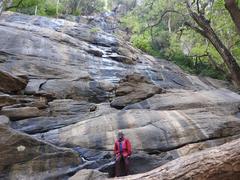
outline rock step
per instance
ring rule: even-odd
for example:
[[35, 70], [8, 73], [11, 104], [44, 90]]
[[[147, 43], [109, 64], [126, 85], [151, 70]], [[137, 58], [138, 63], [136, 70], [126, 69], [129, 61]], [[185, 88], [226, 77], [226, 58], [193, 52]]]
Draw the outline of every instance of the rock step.
[[119, 111], [115, 109], [110, 107], [109, 103], [94, 104], [83, 101], [79, 101], [68, 99], [59, 99], [51, 102], [49, 104], [48, 113], [49, 111], [48, 116], [39, 117], [33, 118], [28, 118], [23, 120], [11, 122], [11, 127], [18, 130], [22, 131], [26, 133], [33, 134], [45, 132], [55, 129], [61, 128], [84, 120], [96, 117], [98, 117], [105, 114], [105, 115], [111, 113]]
[[122, 111], [115, 113], [100, 116], [100, 117], [89, 119], [69, 126], [43, 133], [37, 134], [36, 137], [41, 138], [54, 144], [62, 146], [67, 145], [84, 147], [94, 149], [99, 149], [112, 150], [112, 147], [116, 138], [116, 134], [119, 129], [123, 130], [126, 135], [132, 142], [133, 149], [151, 152], [156, 150], [163, 151], [167, 151], [175, 149], [190, 143], [193, 143], [226, 137], [240, 134], [240, 119], [233, 115], [224, 114], [220, 111], [212, 112], [203, 108], [197, 108], [199, 109], [177, 110], [162, 111], [150, 110], [134, 110]]
[[138, 103], [133, 104], [128, 106], [124, 108], [125, 110], [130, 109], [141, 109], [162, 110], [176, 110], [196, 108], [209, 107], [221, 108], [225, 108], [228, 110], [232, 110], [230, 109], [234, 108], [236, 112], [237, 110], [240, 106], [240, 95], [229, 90], [225, 89], [216, 89], [212, 90], [203, 90], [199, 91], [183, 90], [171, 90], [171, 91], [164, 94], [157, 94], [152, 97]]

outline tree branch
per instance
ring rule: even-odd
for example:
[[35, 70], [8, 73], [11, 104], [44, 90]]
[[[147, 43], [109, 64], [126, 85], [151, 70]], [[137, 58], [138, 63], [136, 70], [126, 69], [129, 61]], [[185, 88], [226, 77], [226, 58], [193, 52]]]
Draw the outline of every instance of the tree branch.
[[232, 19], [238, 31], [238, 32], [240, 36], [240, 8], [239, 8], [236, 0], [225, 0], [225, 7], [228, 11], [231, 16]]
[[188, 22], [185, 22], [184, 25], [192, 29], [198, 33], [199, 33], [203, 36], [206, 37], [206, 35], [205, 31], [201, 29], [196, 26], [195, 26], [192, 24]]
[[169, 9], [170, 10], [165, 10], [161, 15], [159, 20], [155, 23], [153, 25], [149, 25], [142, 30], [141, 31], [140, 33], [142, 33], [146, 31], [147, 29], [152, 28], [158, 25], [162, 22], [163, 19], [167, 14], [173, 12], [171, 13], [176, 13], [182, 15], [184, 18], [185, 15], [178, 11]]
[[6, 11], [12, 9], [13, 8], [17, 8], [22, 4], [24, 0], [19, 0], [19, 2], [15, 5], [8, 7], [5, 8]]

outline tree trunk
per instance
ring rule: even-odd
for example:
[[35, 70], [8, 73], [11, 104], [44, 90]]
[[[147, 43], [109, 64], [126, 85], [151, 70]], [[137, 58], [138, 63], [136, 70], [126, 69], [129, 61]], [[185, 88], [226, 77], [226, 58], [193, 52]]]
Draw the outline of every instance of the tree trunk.
[[4, 9], [4, 1], [0, 1], [0, 16], [3, 11]]
[[131, 180], [135, 180], [142, 179], [153, 180], [162, 179], [167, 180], [188, 179], [192, 179], [201, 180], [205, 179], [210, 180], [216, 180], [225, 179], [238, 180], [240, 176], [240, 139], [224, 144], [220, 146], [208, 149], [179, 158], [149, 172], [142, 174], [130, 176], [126, 179]]
[[188, 8], [190, 15], [200, 28], [196, 27], [194, 27], [194, 30], [199, 33], [203, 36], [208, 39], [218, 52], [220, 54], [228, 68], [229, 71], [234, 84], [236, 87], [240, 88], [240, 68], [236, 60], [231, 53], [226, 47], [214, 31], [211, 26], [209, 22], [204, 16], [200, 15], [199, 15], [191, 10], [191, 9], [188, 5]]
[[237, 28], [239, 34], [240, 36], [240, 8], [239, 8], [236, 0], [225, 0], [225, 6], [228, 11], [229, 12], [234, 23]]
[[169, 33], [172, 33], [171, 22], [171, 15], [169, 15], [168, 20], [168, 29]]
[[36, 4], [35, 8], [35, 12], [34, 13], [36, 17], [38, 10], [38, 6]]
[[57, 0], [56, 7], [56, 15], [58, 19], [59, 11], [59, 0]]

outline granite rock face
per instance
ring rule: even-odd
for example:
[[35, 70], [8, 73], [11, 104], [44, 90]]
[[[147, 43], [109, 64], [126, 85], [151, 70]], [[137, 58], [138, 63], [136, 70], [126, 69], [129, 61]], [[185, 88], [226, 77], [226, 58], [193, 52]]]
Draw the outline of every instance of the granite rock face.
[[83, 21], [73, 22], [61, 19], [51, 19], [46, 17], [30, 16], [15, 13], [5, 12], [0, 16], [0, 141], [0, 178], [19, 179], [47, 179], [68, 178], [81, 169], [73, 178], [85, 177], [89, 179], [105, 178], [107, 174], [103, 174], [98, 171], [113, 175], [114, 161], [112, 150], [117, 131], [122, 130], [131, 141], [133, 146], [133, 154], [131, 158], [132, 166], [130, 170], [131, 174], [141, 173], [152, 170], [182, 156], [189, 155], [202, 150], [221, 145], [230, 141], [240, 138], [240, 95], [232, 91], [231, 85], [227, 82], [204, 77], [191, 76], [185, 73], [177, 66], [166, 60], [154, 58], [132, 47], [130, 43], [109, 33], [104, 32], [104, 28], [96, 28], [93, 23]]
[[43, 139], [55, 144], [63, 146], [67, 145], [85, 147], [93, 149], [100, 149], [111, 150], [114, 143], [118, 129], [121, 129], [132, 142], [132, 145], [135, 150], [150, 152], [158, 150], [161, 151], [166, 151], [178, 148], [190, 143], [194, 143], [211, 139], [216, 139], [240, 134], [240, 119], [232, 115], [223, 114], [221, 111], [211, 112], [203, 108], [199, 108], [197, 109], [160, 111], [150, 110], [130, 110], [101, 116], [96, 118], [92, 118], [90, 121], [86, 120], [72, 125], [37, 135], [39, 137], [44, 137]]
[[38, 140], [26, 134], [21, 133], [14, 130], [4, 125], [0, 124], [0, 151], [1, 155], [0, 160], [0, 177], [8, 179], [42, 179], [53, 178], [68, 177], [68, 173], [70, 173], [82, 162], [77, 153], [69, 149], [59, 148], [50, 144]]
[[133, 104], [128, 106], [124, 108], [125, 110], [132, 109], [139, 109], [162, 110], [180, 110], [196, 108], [221, 108], [227, 112], [228, 111], [238, 111], [240, 98], [239, 95], [226, 89], [215, 89], [210, 91], [208, 90], [193, 91], [187, 90], [173, 90], [167, 93], [163, 94], [157, 94], [152, 97], [138, 103]]

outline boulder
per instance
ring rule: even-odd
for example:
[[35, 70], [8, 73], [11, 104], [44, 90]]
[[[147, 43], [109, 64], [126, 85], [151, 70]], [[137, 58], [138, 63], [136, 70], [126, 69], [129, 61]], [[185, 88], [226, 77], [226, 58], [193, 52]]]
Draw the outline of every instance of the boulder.
[[41, 86], [41, 90], [48, 92], [55, 95], [57, 97], [55, 98], [64, 99], [79, 99], [86, 100], [94, 102], [102, 102], [104, 101], [112, 95], [104, 89], [103, 89], [99, 82], [93, 81], [89, 81], [81, 80], [77, 81], [71, 80], [48, 80], [45, 84]]
[[39, 97], [35, 96], [17, 95], [11, 95], [0, 93], [0, 108], [4, 107], [8, 108], [13, 107], [17, 108], [18, 107], [35, 107], [41, 109], [46, 109], [47, 107], [47, 99], [45, 97], [41, 96]]
[[23, 90], [26, 86], [27, 82], [24, 80], [15, 76], [4, 71], [1, 71], [0, 69], [0, 80], [1, 82], [0, 87], [0, 91], [4, 92], [5, 93], [19, 92], [19, 91]]
[[13, 105], [13, 104], [17, 103], [16, 99], [15, 99], [9, 95], [5, 94], [0, 94], [0, 109], [5, 106]]
[[30, 79], [25, 89], [25, 94], [29, 94], [29, 95], [33, 94], [37, 94], [40, 90], [40, 87], [47, 81], [43, 79]]
[[50, 113], [52, 116], [67, 115], [75, 115], [85, 113], [89, 113], [96, 110], [96, 108], [97, 108], [95, 104], [89, 103], [85, 101], [78, 101], [70, 99], [57, 99], [59, 100], [55, 100], [49, 103]]
[[82, 162], [78, 155], [70, 149], [60, 148], [38, 140], [30, 136], [16, 131], [3, 125], [0, 125], [0, 155], [1, 153], [0, 162], [0, 176], [4, 179], [40, 179], [59, 178], [68, 177], [68, 173], [71, 173], [72, 170], [73, 172], [75, 167], [82, 163]]
[[10, 123], [9, 118], [5, 116], [0, 115], [0, 125], [9, 125]]
[[150, 97], [154, 95], [155, 94], [161, 93], [163, 90], [152, 83], [143, 76], [139, 74], [131, 74], [133, 75], [128, 75], [123, 79], [120, 82], [116, 90], [116, 95], [117, 97], [113, 99], [112, 103], [111, 101], [111, 106], [119, 109], [123, 108], [128, 105], [131, 104], [141, 101]]
[[19, 120], [27, 118], [43, 116], [45, 114], [47, 114], [43, 111], [38, 109], [39, 108], [33, 107], [18, 107], [16, 108], [12, 107], [14, 108], [8, 107], [4, 107], [0, 112], [1, 115], [4, 115], [8, 117], [12, 120]]

